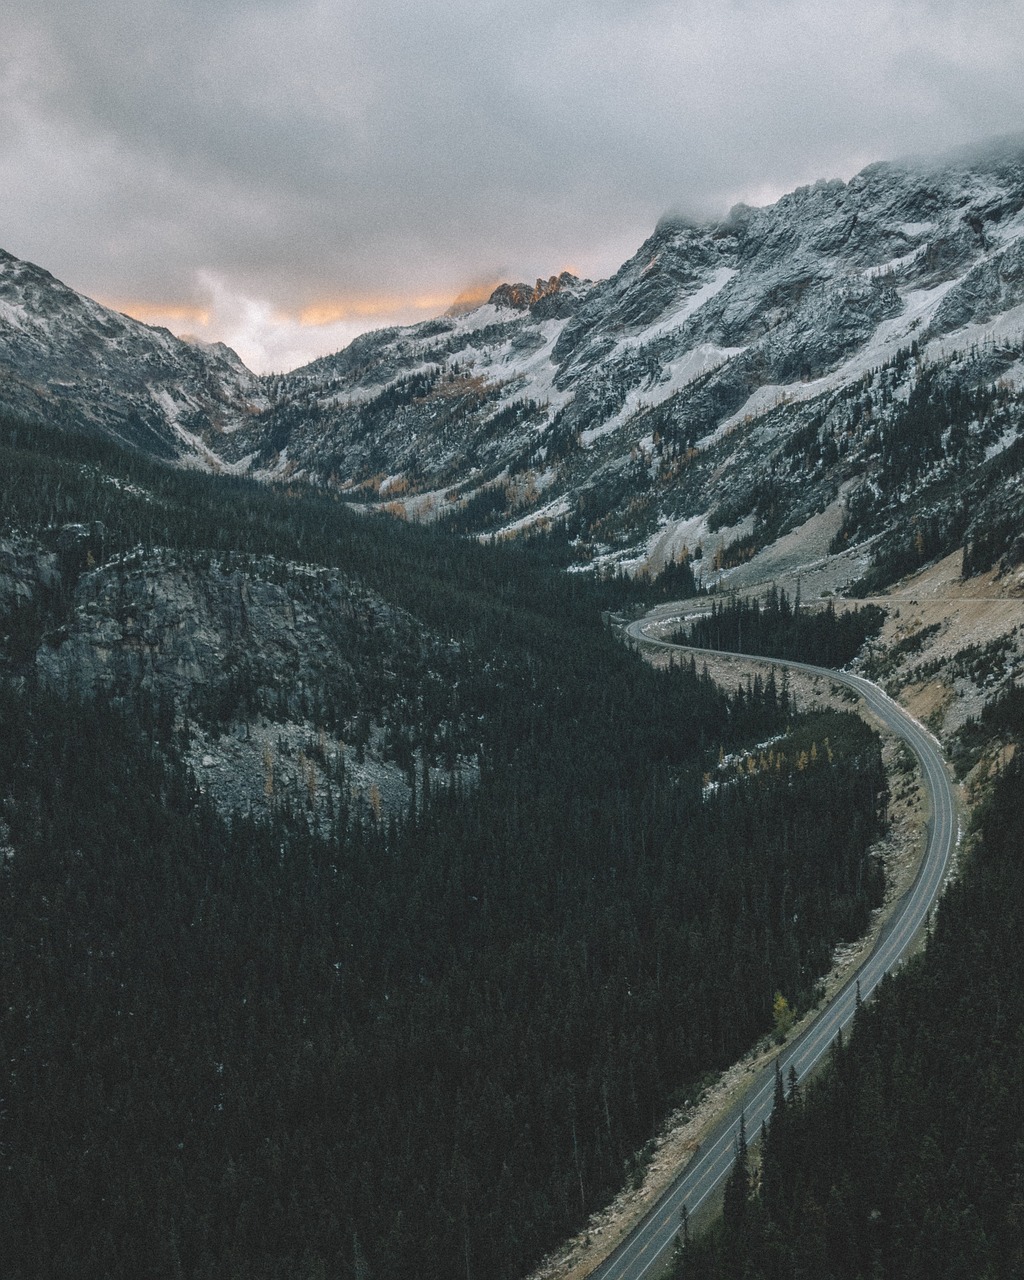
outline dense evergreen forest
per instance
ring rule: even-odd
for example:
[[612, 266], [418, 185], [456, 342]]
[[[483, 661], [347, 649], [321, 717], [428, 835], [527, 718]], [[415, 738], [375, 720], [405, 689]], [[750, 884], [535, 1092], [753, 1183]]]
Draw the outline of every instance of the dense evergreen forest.
[[853, 658], [867, 638], [877, 634], [884, 622], [884, 610], [871, 604], [838, 613], [830, 599], [824, 609], [809, 609], [798, 600], [792, 602], [785, 591], [771, 586], [763, 603], [753, 598], [731, 597], [721, 604], [713, 600], [709, 613], [695, 619], [672, 637], [673, 642], [697, 647], [791, 659], [840, 669]]
[[[6, 676], [0, 683], [0, 1253], [8, 1277], [386, 1277], [390, 1280], [515, 1277], [641, 1167], [639, 1153], [664, 1115], [771, 1026], [774, 993], [805, 1006], [837, 940], [857, 935], [882, 892], [881, 873], [866, 851], [881, 827], [885, 785], [876, 738], [852, 715], [800, 716], [773, 678], [724, 693], [691, 664], [658, 673], [603, 630], [590, 585], [555, 573], [518, 548], [456, 543], [447, 535], [358, 517], [325, 498], [169, 470], [99, 442], [8, 422], [0, 433], [0, 496], [8, 525], [62, 550], [61, 525], [86, 526], [50, 597], [6, 633]], [[133, 703], [84, 702], [38, 681], [31, 662], [33, 636], [61, 619], [78, 576], [125, 552], [171, 546], [198, 556], [257, 555], [339, 566], [453, 641], [452, 679], [478, 714], [478, 785], [424, 793], [409, 816], [378, 823], [341, 810], [328, 834], [285, 805], [268, 820], [217, 817], [182, 764], [181, 726], [140, 697]], [[722, 751], [738, 753], [731, 772], [714, 768]]]
[[1024, 898], [1024, 816], [1019, 802], [1024, 775], [1019, 755], [1002, 775], [978, 825], [980, 834], [961, 879], [947, 891], [925, 952], [881, 987], [875, 999], [858, 1013], [849, 1045], [837, 1044], [825, 1077], [805, 1090], [780, 1082], [755, 1190], [747, 1170], [734, 1171], [725, 1221], [705, 1239], [691, 1241], [675, 1274], [705, 1280], [740, 1276], [755, 1280], [811, 1276], [826, 1280], [935, 1280], [1014, 1280], [1024, 1274], [1024, 1063], [1020, 1042], [1024, 1016], [1024, 956], [1020, 944], [1020, 905]]

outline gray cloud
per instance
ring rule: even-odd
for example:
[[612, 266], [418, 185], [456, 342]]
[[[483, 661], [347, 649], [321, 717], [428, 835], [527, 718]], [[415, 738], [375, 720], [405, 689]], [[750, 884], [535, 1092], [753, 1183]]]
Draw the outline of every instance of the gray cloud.
[[736, 199], [763, 200], [818, 176], [847, 176], [869, 160], [963, 143], [1024, 127], [1023, 41], [1018, 0], [853, 0], [840, 7], [800, 0], [565, 0], [556, 6], [536, 0], [276, 0], [256, 5], [228, 0], [75, 0], [8, 0], [0, 62], [0, 244], [47, 267], [81, 289], [112, 299], [210, 307], [211, 285], [268, 315], [336, 301], [454, 294], [467, 279], [546, 274], [570, 264], [593, 276], [614, 269], [669, 207], [718, 216]]

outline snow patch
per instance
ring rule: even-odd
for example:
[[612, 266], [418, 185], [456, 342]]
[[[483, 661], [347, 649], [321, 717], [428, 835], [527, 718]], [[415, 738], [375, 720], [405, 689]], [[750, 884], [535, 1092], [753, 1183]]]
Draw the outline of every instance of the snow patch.
[[1004, 248], [1008, 245], [1021, 238], [1024, 233], [1024, 208], [1011, 217], [1004, 220], [992, 227], [986, 225], [986, 233], [999, 242]]
[[468, 333], [496, 324], [509, 324], [522, 317], [522, 313], [505, 308], [500, 308], [488, 302], [473, 310], [456, 317], [453, 332]]
[[642, 558], [638, 563], [647, 564], [655, 573], [667, 564], [676, 560], [685, 547], [692, 555], [697, 547], [708, 542], [711, 537], [707, 522], [707, 513], [678, 520], [666, 520], [661, 528], [648, 540]]
[[678, 328], [687, 321], [706, 303], [724, 289], [738, 273], [738, 268], [724, 267], [718, 269], [706, 284], [683, 300], [675, 310], [661, 320], [643, 330], [640, 334], [623, 337], [616, 345], [613, 357], [625, 351], [643, 347]]
[[[990, 342], [997, 343], [1018, 343], [1024, 340], [1024, 303], [1006, 311], [989, 321], [971, 324], [942, 337], [933, 340], [926, 345], [923, 354], [928, 361], [942, 361], [961, 351]], [[1011, 376], [1013, 371], [1008, 371], [1006, 376]]]
[[912, 264], [925, 250], [926, 246], [921, 246], [900, 257], [894, 258], [876, 266], [867, 269], [861, 273], [862, 278], [870, 280], [879, 278], [892, 274], [896, 274]]
[[496, 348], [486, 348], [478, 352], [473, 367], [477, 373], [484, 374], [499, 382], [508, 382], [513, 388], [503, 403], [508, 404], [526, 395], [556, 410], [573, 398], [574, 392], [555, 387], [557, 369], [551, 358], [555, 343], [568, 321], [564, 318], [544, 321], [523, 331], [538, 333], [542, 344], [524, 351], [518, 350], [508, 339]]
[[180, 411], [179, 407], [170, 394], [165, 388], [154, 388], [151, 384], [148, 388], [151, 397], [162, 412], [169, 425], [177, 428]]
[[[786, 403], [803, 402], [853, 382], [889, 360], [912, 341], [914, 333], [925, 330], [946, 294], [962, 280], [962, 276], [926, 290], [908, 290], [903, 294], [904, 308], [900, 315], [880, 323], [864, 346], [848, 360], [830, 373], [806, 382], [766, 385], [758, 388], [736, 412], [720, 424], [706, 439], [706, 443], [715, 443], [745, 422], [760, 416]], [[956, 347], [965, 346], [961, 337]]]
[[617, 413], [597, 427], [588, 429], [581, 433], [581, 443], [585, 447], [612, 433], [640, 411], [656, 407], [687, 387], [690, 383], [725, 364], [729, 360], [745, 351], [746, 347], [724, 348], [711, 343], [702, 343], [663, 366], [657, 382], [632, 389]]
[[0, 322], [24, 332], [28, 326], [26, 322], [29, 318], [23, 305], [16, 305], [0, 299]]
[[985, 453], [985, 461], [990, 460], [1006, 449], [1018, 439], [1020, 432], [1019, 425], [1015, 424], [1004, 432], [1001, 437], [986, 448]]
[[502, 527], [495, 536], [499, 537], [513, 535], [523, 531], [540, 522], [557, 519], [568, 514], [571, 508], [568, 496], [562, 496], [548, 504]]

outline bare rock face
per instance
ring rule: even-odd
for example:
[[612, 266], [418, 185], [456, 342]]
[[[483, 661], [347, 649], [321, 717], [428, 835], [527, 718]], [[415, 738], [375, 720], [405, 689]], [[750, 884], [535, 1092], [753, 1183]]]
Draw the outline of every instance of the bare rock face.
[[59, 555], [52, 550], [45, 549], [35, 540], [23, 535], [9, 534], [0, 538], [0, 676], [13, 675], [18, 679], [30, 667], [62, 581]]
[[14, 613], [38, 600], [41, 594], [55, 589], [60, 579], [56, 553], [44, 551], [35, 540], [26, 537], [8, 536], [0, 540], [0, 619], [7, 620]]
[[277, 696], [277, 689], [299, 690], [306, 682], [324, 678], [329, 663], [338, 673], [340, 689], [352, 673], [343, 656], [352, 639], [352, 629], [361, 605], [336, 573], [310, 570], [310, 584], [296, 576], [289, 588], [258, 574], [211, 564], [205, 568], [168, 555], [122, 562], [85, 575], [77, 586], [71, 618], [41, 647], [36, 664], [45, 678], [88, 694], [126, 696], [135, 689], [170, 697], [177, 706], [186, 706], [198, 690], [215, 691], [245, 678], [252, 686], [251, 696], [257, 703]]
[[225, 561], [159, 551], [125, 557], [61, 580], [58, 556], [30, 544], [0, 543], [0, 601], [27, 594], [45, 582], [52, 593], [49, 612], [21, 648], [21, 658], [30, 650], [37, 677], [50, 688], [136, 707], [153, 721], [157, 740], [183, 742], [197, 782], [224, 811], [262, 812], [285, 802], [323, 823], [353, 804], [372, 818], [407, 809], [424, 777], [432, 786], [475, 775], [475, 760], [457, 744], [470, 741], [469, 721], [445, 725], [446, 752], [443, 760], [423, 711], [425, 691], [450, 688], [453, 651], [410, 616], [336, 570], [274, 560], [232, 557]]
[[[546, 280], [539, 277], [533, 287], [523, 283], [503, 283], [493, 291], [488, 300], [490, 305], [518, 311], [534, 310], [535, 314], [540, 314], [545, 318], [557, 317], [563, 309], [558, 305], [551, 305], [551, 300], [580, 282], [577, 278], [567, 271]], [[540, 313], [535, 310], [541, 302], [547, 304]]]

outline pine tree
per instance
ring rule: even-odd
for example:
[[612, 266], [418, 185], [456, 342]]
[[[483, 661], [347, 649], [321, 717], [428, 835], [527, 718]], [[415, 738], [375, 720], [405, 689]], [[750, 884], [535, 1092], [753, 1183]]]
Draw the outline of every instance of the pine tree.
[[762, 1199], [769, 1218], [776, 1223], [782, 1223], [785, 1213], [784, 1174], [789, 1146], [788, 1106], [780, 1063], [776, 1058], [775, 1071], [775, 1085], [773, 1107], [762, 1145]]
[[728, 1237], [740, 1235], [744, 1226], [750, 1190], [749, 1158], [745, 1125], [745, 1113], [742, 1113], [735, 1148], [736, 1153], [733, 1168], [725, 1184], [723, 1208], [723, 1221]]
[[734, 1164], [725, 1185], [722, 1217], [724, 1274], [737, 1280], [743, 1275], [748, 1248], [748, 1215], [751, 1184], [745, 1122], [745, 1113], [741, 1113], [740, 1124], [736, 1142], [736, 1152]]

